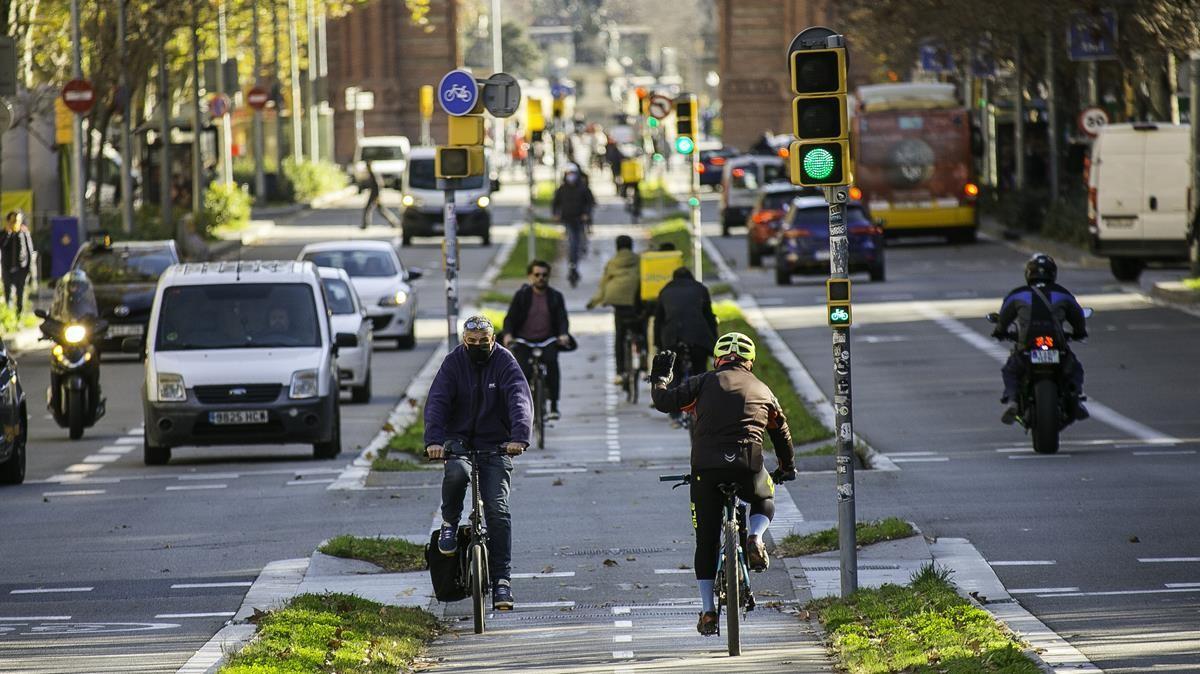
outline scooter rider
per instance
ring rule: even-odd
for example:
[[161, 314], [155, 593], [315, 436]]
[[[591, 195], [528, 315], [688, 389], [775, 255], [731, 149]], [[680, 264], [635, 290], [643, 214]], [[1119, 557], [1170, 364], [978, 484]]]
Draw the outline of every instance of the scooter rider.
[[[1003, 338], [1015, 322], [1018, 328], [1017, 341], [1002, 370], [1004, 390], [1001, 402], [1009, 405], [1000, 419], [1006, 424], [1012, 424], [1019, 414], [1015, 404], [1020, 382], [1027, 372], [1029, 366], [1022, 354], [1031, 325], [1049, 326], [1061, 344], [1067, 344], [1062, 328], [1064, 321], [1072, 326], [1072, 338], [1078, 341], [1087, 337], [1084, 311], [1071, 292], [1057, 283], [1057, 265], [1051, 256], [1039, 253], [1032, 256], [1025, 265], [1025, 285], [1010, 291], [1003, 302], [993, 335], [997, 339]], [[1084, 369], [1078, 359], [1068, 349], [1062, 366], [1064, 376], [1071, 385], [1071, 399], [1075, 402], [1071, 412], [1075, 420], [1085, 420], [1090, 416], [1083, 402]]]

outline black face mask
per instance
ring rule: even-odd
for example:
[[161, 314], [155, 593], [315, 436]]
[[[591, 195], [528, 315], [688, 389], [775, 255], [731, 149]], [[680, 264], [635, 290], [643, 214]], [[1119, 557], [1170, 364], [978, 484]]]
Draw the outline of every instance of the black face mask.
[[466, 345], [466, 351], [469, 358], [475, 365], [482, 365], [486, 363], [490, 357], [492, 352], [492, 346], [485, 344], [481, 345]]

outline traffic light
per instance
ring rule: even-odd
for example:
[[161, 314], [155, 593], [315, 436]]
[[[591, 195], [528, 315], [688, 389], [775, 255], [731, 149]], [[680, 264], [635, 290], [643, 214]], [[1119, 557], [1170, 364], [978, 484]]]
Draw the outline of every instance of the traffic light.
[[790, 144], [788, 155], [791, 181], [795, 184], [812, 187], [839, 186], [851, 183], [853, 170], [850, 154], [847, 97], [847, 60], [844, 46], [825, 49], [802, 49], [792, 52], [789, 57], [790, 77], [793, 93], [797, 94], [793, 101], [793, 135], [798, 139]]
[[448, 116], [448, 145], [455, 146], [462, 146], [483, 145], [485, 139], [484, 120], [482, 115], [468, 115], [459, 117]]
[[545, 129], [545, 119], [541, 98], [530, 97], [526, 101], [526, 107], [527, 121], [526, 126], [527, 134], [527, 140], [531, 141], [541, 140], [541, 136]]
[[827, 280], [827, 316], [828, 324], [832, 327], [848, 327], [852, 324], [851, 301], [851, 283], [849, 279], [838, 279], [832, 278]]
[[437, 146], [435, 157], [435, 176], [444, 179], [456, 179], [482, 175], [484, 170], [484, 152], [482, 146]]
[[694, 151], [697, 138], [698, 105], [694, 94], [683, 94], [675, 99], [676, 127], [675, 149], [679, 154], [688, 155]]

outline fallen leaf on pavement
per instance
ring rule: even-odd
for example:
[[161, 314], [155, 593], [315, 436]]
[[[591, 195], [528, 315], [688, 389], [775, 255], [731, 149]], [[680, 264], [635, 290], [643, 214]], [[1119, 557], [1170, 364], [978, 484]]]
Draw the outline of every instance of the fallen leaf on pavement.
[[562, 478], [557, 478], [552, 482], [552, 486], [563, 486], [564, 482]]
[[613, 567], [618, 566], [618, 561], [611, 559], [605, 559], [602, 564], [607, 567]]
[[1140, 540], [1138, 536], [1134, 535], [1129, 538], [1129, 542], [1132, 543], [1140, 543]]
[[626, 561], [631, 561], [629, 562], [636, 561], [637, 558], [636, 557], [631, 555], [626, 557]]
[[544, 573], [551, 573], [553, 572], [555, 567], [551, 565], [548, 565], [543, 568], [541, 572]]

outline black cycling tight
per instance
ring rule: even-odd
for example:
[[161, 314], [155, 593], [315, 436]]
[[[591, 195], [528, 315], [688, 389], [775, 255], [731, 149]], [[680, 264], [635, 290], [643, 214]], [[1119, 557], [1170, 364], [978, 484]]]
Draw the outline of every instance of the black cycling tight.
[[695, 575], [698, 580], [710, 580], [715, 578], [717, 561], [720, 550], [725, 498], [718, 486], [725, 483], [738, 483], [738, 498], [750, 504], [750, 515], [761, 514], [772, 520], [775, 511], [774, 486], [765, 468], [756, 473], [740, 471], [708, 470], [694, 473], [690, 486], [693, 523], [696, 532]]

